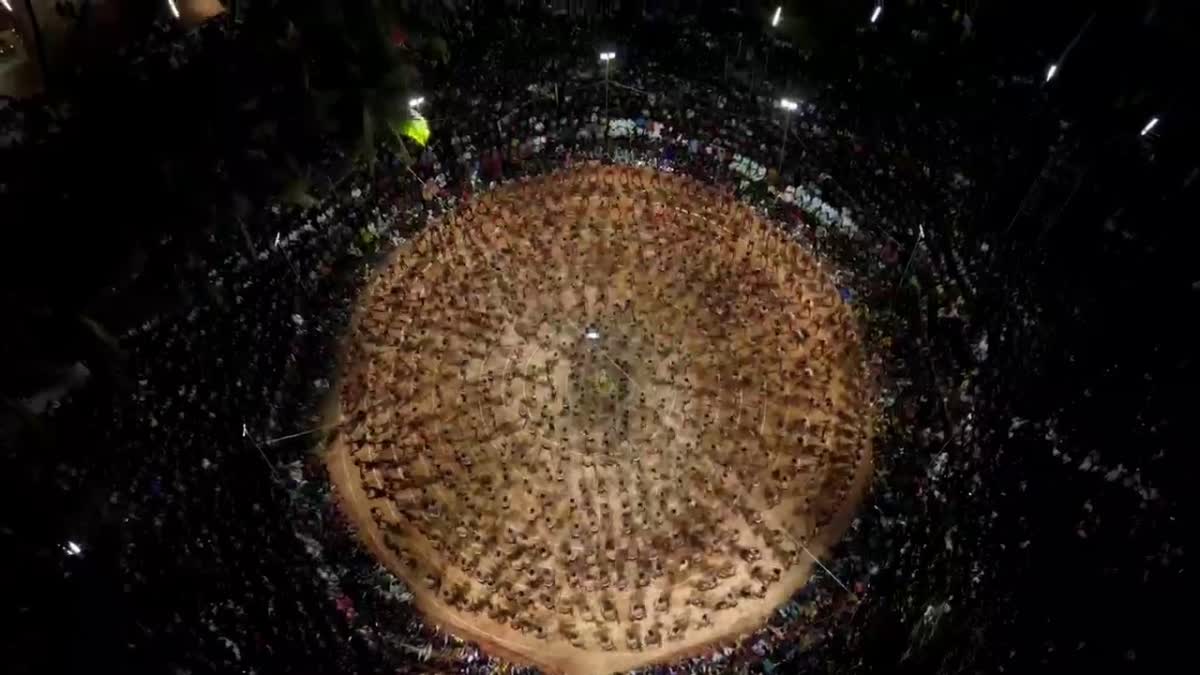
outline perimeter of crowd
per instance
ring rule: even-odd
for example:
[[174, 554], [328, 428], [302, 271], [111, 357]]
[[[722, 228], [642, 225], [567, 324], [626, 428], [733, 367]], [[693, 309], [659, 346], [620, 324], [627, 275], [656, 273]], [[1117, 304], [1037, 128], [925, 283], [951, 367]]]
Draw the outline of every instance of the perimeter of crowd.
[[[592, 49], [561, 50], [547, 25], [521, 25], [519, 42], [480, 40], [497, 29], [458, 19], [453, 26], [457, 64], [442, 86], [429, 89], [420, 108], [434, 133], [425, 147], [410, 146], [414, 164], [392, 150], [379, 149], [373, 171], [355, 170], [312, 206], [277, 204], [250, 220], [242, 241], [209, 241], [201, 263], [183, 272], [191, 301], [122, 335], [133, 394], [125, 401], [91, 400], [87, 392], [53, 405], [52, 418], [96, 431], [97, 443], [122, 449], [103, 464], [61, 464], [56, 479], [65, 492], [100, 475], [120, 476], [121, 488], [95, 497], [97, 511], [121, 526], [118, 540], [105, 542], [81, 532], [60, 563], [67, 572], [104, 546], [116, 550], [126, 614], [136, 629], [121, 638], [127, 664], [168, 664], [173, 673], [452, 672], [522, 672], [423, 622], [404, 586], [362, 549], [334, 500], [317, 453], [324, 436], [319, 412], [354, 301], [371, 267], [418, 231], [483, 191], [560, 167], [589, 162], [638, 165], [691, 175], [746, 203], [829, 264], [842, 297], [860, 319], [885, 421], [877, 431], [878, 465], [867, 503], [826, 566], [760, 630], [683, 663], [646, 669], [646, 673], [825, 672], [831, 660], [847, 664], [885, 615], [911, 627], [908, 650], [921, 651], [942, 622], [985, 622], [1002, 602], [990, 590], [1003, 561], [1024, 551], [1018, 520], [1000, 517], [988, 501], [1001, 488], [986, 481], [998, 467], [997, 441], [1038, 443], [1057, 434], [1055, 419], [1021, 419], [1009, 406], [1004, 372], [1021, 364], [998, 361], [991, 346], [1012, 341], [1035, 324], [1036, 302], [989, 272], [990, 245], [950, 226], [970, 180], [952, 168], [971, 164], [951, 122], [901, 138], [854, 135], [853, 84], [829, 83], [801, 99], [793, 111], [779, 103], [790, 94], [778, 81], [732, 86], [717, 64], [687, 64], [646, 44], [619, 46], [610, 76]], [[1114, 480], [1145, 501], [1158, 496], [1138, 475], [1095, 459], [1087, 471]], [[901, 169], [888, 159], [919, 137], [934, 150]], [[195, 30], [212, 33], [237, 29], [218, 19]], [[567, 25], [568, 43], [585, 44], [581, 27]], [[685, 79], [680, 73], [714, 72], [709, 80]], [[1099, 522], [1085, 514], [1078, 527], [1085, 533]], [[164, 33], [160, 55], [179, 49]], [[708, 39], [685, 31], [682, 40]]]

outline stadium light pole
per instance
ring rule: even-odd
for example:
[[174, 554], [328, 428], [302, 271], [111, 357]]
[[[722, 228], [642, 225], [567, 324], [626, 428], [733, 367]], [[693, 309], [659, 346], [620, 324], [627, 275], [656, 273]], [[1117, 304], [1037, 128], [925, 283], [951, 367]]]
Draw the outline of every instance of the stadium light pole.
[[790, 125], [791, 113], [798, 109], [798, 102], [783, 97], [779, 102], [779, 107], [784, 110], [785, 122], [779, 156], [778, 173], [782, 176], [782, 169], [785, 156], [787, 138], [790, 130]]

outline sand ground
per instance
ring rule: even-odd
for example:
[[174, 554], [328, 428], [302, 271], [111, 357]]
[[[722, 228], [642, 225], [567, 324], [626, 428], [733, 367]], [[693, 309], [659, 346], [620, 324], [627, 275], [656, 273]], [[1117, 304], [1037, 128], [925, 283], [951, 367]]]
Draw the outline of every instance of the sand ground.
[[871, 473], [871, 402], [855, 322], [818, 262], [741, 204], [687, 178], [631, 167], [589, 166], [503, 187], [481, 197], [396, 252], [368, 283], [346, 339], [327, 462], [339, 496], [373, 553], [408, 583], [427, 619], [499, 656], [562, 673], [614, 672], [681, 658], [756, 629], [809, 578], [814, 564], [841, 536], [854, 514]]

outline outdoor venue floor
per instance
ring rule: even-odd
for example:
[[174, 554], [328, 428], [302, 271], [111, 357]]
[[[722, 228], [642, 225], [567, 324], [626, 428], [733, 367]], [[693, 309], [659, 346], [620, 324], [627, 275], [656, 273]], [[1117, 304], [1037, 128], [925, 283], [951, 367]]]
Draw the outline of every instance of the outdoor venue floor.
[[503, 186], [480, 196], [396, 251], [369, 281], [344, 343], [327, 463], [339, 496], [373, 553], [408, 583], [428, 620], [505, 658], [562, 673], [606, 673], [676, 659], [753, 630], [808, 580], [816, 559], [829, 552], [851, 520], [870, 477], [873, 406], [855, 322], [820, 263], [748, 207], [690, 178], [644, 168], [589, 165]]

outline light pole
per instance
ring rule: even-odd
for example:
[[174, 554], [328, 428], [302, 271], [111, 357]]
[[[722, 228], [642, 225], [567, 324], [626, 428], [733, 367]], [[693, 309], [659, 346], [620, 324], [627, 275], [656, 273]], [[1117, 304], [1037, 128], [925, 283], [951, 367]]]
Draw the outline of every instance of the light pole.
[[[769, 61], [774, 39], [774, 33], [768, 32], [768, 41], [766, 48], [763, 78], [766, 79], [769, 75]], [[777, 6], [771, 20], [771, 28], [777, 28], [781, 21], [782, 6]]]
[[782, 176], [782, 170], [785, 154], [787, 138], [790, 130], [790, 123], [791, 113], [798, 109], [798, 102], [783, 97], [779, 102], [779, 106], [784, 110], [785, 122], [783, 135], [780, 148], [778, 172]]
[[1157, 126], [1159, 122], [1159, 118], [1156, 116], [1152, 117], [1142, 129], [1139, 135], [1144, 137], [1148, 134]]
[[925, 235], [923, 225], [919, 225], [919, 232], [918, 237], [914, 245], [899, 281], [899, 286], [903, 285], [904, 281], [908, 274], [912, 262], [918, 249], [922, 243]]
[[1061, 66], [1089, 28], [1095, 18], [1096, 14], [1094, 11], [1085, 21], [1081, 28], [1067, 45], [1057, 60], [1049, 64], [1045, 73], [1044, 84], [1048, 84], [1057, 74]]
[[[740, 61], [742, 48], [743, 35], [739, 31], [738, 36], [738, 41], [737, 48], [734, 59], [735, 64]], [[730, 60], [727, 54], [725, 57], [725, 65], [724, 78], [727, 82], [730, 68]]]
[[600, 52], [600, 59], [605, 65], [605, 123], [607, 126], [608, 120], [608, 90], [611, 61], [615, 58], [615, 51]]
[[605, 64], [605, 76], [604, 85], [605, 89], [604, 132], [604, 137], [607, 145], [607, 140], [609, 136], [609, 78], [611, 61], [615, 58], [615, 52], [611, 51], [600, 52], [600, 60]]

